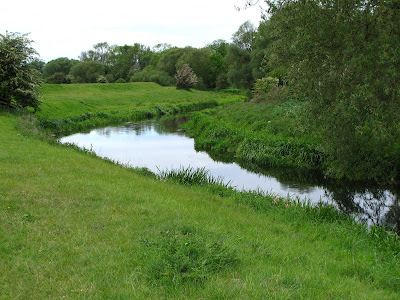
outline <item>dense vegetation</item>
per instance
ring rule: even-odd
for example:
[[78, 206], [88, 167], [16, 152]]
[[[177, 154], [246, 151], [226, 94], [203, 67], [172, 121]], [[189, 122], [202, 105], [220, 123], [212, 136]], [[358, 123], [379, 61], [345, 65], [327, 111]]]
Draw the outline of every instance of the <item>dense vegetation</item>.
[[32, 66], [35, 59], [36, 51], [30, 45], [31, 41], [24, 35], [6, 32], [5, 35], [0, 34], [0, 107], [15, 108], [33, 107], [36, 111], [40, 103], [38, 89], [42, 81], [39, 71]]

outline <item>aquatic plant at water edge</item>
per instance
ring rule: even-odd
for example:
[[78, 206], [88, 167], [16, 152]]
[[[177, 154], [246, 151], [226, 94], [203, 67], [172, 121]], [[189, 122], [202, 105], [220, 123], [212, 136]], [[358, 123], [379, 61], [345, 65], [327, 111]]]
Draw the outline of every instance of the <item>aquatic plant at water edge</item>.
[[160, 170], [156, 177], [161, 180], [170, 180], [178, 182], [182, 184], [189, 185], [218, 185], [226, 187], [230, 187], [230, 181], [225, 183], [223, 177], [214, 177], [210, 175], [209, 171], [204, 168], [205, 167], [200, 168], [186, 167], [181, 166], [179, 169], [164, 170]]

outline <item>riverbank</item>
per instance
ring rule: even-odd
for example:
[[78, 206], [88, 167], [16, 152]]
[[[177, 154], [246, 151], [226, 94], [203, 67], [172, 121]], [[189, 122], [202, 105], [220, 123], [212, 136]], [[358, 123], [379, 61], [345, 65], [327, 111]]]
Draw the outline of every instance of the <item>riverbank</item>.
[[126, 83], [122, 84], [75, 84], [65, 85], [43, 84], [43, 104], [40, 111], [36, 114], [39, 119], [41, 128], [53, 133], [67, 131], [79, 130], [134, 120], [138, 120], [174, 114], [191, 112], [226, 104], [240, 101], [245, 97], [234, 93], [219, 93], [194, 90], [190, 91], [178, 90], [174, 87], [163, 87], [154, 83]]
[[294, 167], [311, 170], [322, 170], [323, 154], [319, 149], [321, 143], [306, 131], [299, 117], [301, 105], [291, 102], [286, 102], [280, 105], [267, 105], [256, 103], [248, 103], [240, 102], [205, 112], [199, 112], [193, 115], [190, 120], [184, 127], [195, 140], [197, 148], [220, 152], [229, 152], [242, 161], [262, 166], [275, 167]]
[[381, 231], [368, 232], [365, 227], [354, 223], [351, 219], [339, 215], [328, 207], [315, 207], [296, 205], [287, 199], [253, 193], [240, 193], [218, 186], [183, 185], [143, 175], [143, 171], [126, 168], [100, 159], [90, 153], [46, 141], [27, 131], [20, 124], [28, 120], [3, 111], [0, 115], [0, 173], [1, 219], [0, 250], [2, 279], [0, 285], [3, 299], [90, 298], [150, 299], [169, 298], [178, 299], [219, 298], [240, 299], [275, 298], [330, 298], [397, 299], [399, 295], [400, 279], [399, 245], [394, 236]]
[[[357, 163], [357, 169], [366, 169], [355, 177], [349, 174], [343, 174], [339, 176], [337, 172], [332, 172], [337, 167], [332, 162], [321, 139], [320, 129], [307, 127], [304, 123], [305, 103], [289, 101], [272, 104], [250, 102], [238, 102], [194, 114], [189, 122], [184, 127], [190, 136], [194, 138], [198, 149], [220, 152], [228, 152], [244, 163], [254, 164], [263, 167], [293, 167], [320, 173], [326, 178], [332, 180], [343, 180], [376, 184], [384, 186], [396, 186], [397, 178], [400, 174], [392, 175], [386, 174], [380, 177], [369, 177], [368, 164], [360, 159]], [[396, 174], [398, 163], [398, 157], [394, 150], [380, 157], [386, 166], [390, 161], [397, 161], [392, 164], [391, 174]], [[381, 146], [373, 144], [369, 146], [376, 150]], [[393, 145], [399, 142], [394, 138]]]

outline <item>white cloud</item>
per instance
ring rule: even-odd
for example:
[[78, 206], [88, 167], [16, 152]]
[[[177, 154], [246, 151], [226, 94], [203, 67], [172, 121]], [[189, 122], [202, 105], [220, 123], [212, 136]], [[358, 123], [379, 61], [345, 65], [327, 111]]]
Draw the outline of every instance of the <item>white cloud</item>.
[[155, 0], [151, 1], [117, 0], [113, 1], [73, 0], [66, 1], [42, 0], [19, 0], [3, 2], [0, 12], [0, 33], [4, 34], [6, 30], [10, 32], [31, 33], [29, 37], [36, 42], [32, 45], [40, 54], [41, 58], [47, 61], [60, 57], [77, 58], [81, 51], [91, 49], [95, 43], [106, 41], [110, 44], [130, 45], [136, 42], [151, 46], [160, 43], [168, 43], [181, 47], [187, 46], [202, 47], [216, 39], [222, 38], [229, 41], [232, 35], [242, 23], [249, 20], [258, 25], [261, 13], [257, 6], [238, 13], [233, 6], [242, 6], [245, 0], [200, 0], [196, 1], [182, 0]]

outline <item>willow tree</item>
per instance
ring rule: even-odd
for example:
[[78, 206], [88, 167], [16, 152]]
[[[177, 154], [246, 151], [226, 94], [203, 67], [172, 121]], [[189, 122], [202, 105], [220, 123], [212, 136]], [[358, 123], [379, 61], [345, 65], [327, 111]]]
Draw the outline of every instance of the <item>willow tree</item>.
[[269, 3], [270, 25], [270, 32], [274, 41], [267, 59], [271, 66], [288, 65], [289, 84], [297, 98], [307, 102], [308, 121], [318, 128], [323, 145], [327, 172], [337, 177], [348, 177], [354, 179], [394, 180], [399, 179], [400, 163], [400, 73], [400, 3], [396, 0], [273, 0], [265, 2]]
[[12, 33], [6, 32], [6, 35], [0, 34], [0, 106], [10, 108], [27, 107], [31, 107], [37, 110], [41, 102], [39, 99], [39, 89], [42, 82], [42, 76], [32, 63], [36, 59], [37, 53], [30, 45], [32, 41], [28, 39], [26, 34]]

